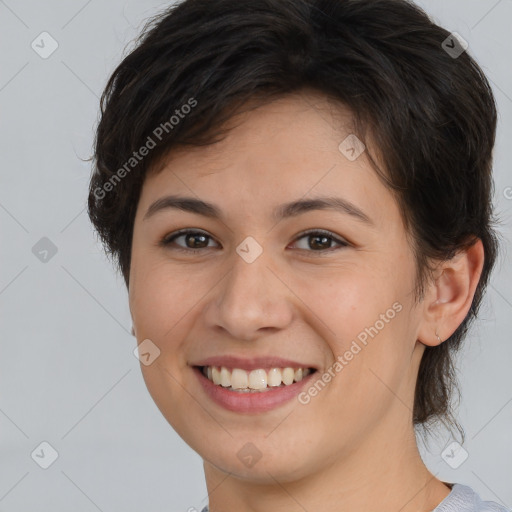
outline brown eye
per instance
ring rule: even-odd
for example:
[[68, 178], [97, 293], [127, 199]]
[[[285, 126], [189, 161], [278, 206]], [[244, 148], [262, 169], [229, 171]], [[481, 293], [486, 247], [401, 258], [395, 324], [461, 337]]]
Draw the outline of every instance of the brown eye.
[[311, 252], [325, 252], [330, 249], [332, 249], [332, 242], [336, 243], [344, 248], [350, 244], [340, 239], [330, 232], [317, 230], [315, 231], [311, 231], [304, 233], [299, 237], [296, 240], [306, 239], [305, 247], [299, 247], [299, 249]]
[[161, 241], [161, 245], [167, 247], [171, 246], [172, 244], [176, 244], [176, 240], [183, 239], [184, 246], [181, 244], [177, 244], [176, 250], [191, 251], [199, 251], [208, 248], [208, 241], [212, 238], [203, 232], [191, 230], [183, 230], [166, 237]]

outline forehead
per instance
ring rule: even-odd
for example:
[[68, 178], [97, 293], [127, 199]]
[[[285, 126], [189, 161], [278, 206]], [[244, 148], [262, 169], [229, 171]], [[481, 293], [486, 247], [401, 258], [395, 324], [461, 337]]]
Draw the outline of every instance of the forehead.
[[[162, 170], [180, 167], [191, 162], [200, 164], [189, 169], [197, 177], [202, 177], [204, 169], [221, 169], [230, 164], [240, 153], [259, 152], [261, 158], [271, 157], [275, 160], [288, 161], [297, 157], [296, 148], [302, 148], [301, 156], [304, 157], [318, 151], [333, 149], [332, 143], [340, 142], [340, 138], [343, 134], [347, 135], [353, 132], [351, 111], [338, 102], [334, 102], [325, 96], [314, 91], [301, 91], [262, 103], [257, 99], [248, 102], [220, 128], [228, 130], [223, 140], [214, 144], [201, 146], [182, 146], [176, 147], [150, 170], [149, 174], [159, 174]], [[280, 151], [271, 153], [276, 147]]]
[[229, 131], [223, 140], [212, 145], [181, 148], [171, 151], [155, 172], [147, 175], [141, 197], [141, 205], [146, 206], [164, 193], [184, 194], [217, 203], [233, 210], [253, 213], [274, 210], [275, 205], [299, 199], [330, 195], [342, 195], [378, 217], [378, 209], [390, 207], [391, 195], [378, 179], [364, 152], [356, 160], [350, 160], [340, 149], [340, 144], [352, 135], [352, 114], [341, 105], [319, 94], [301, 93], [287, 96], [255, 108], [246, 108], [228, 122]]

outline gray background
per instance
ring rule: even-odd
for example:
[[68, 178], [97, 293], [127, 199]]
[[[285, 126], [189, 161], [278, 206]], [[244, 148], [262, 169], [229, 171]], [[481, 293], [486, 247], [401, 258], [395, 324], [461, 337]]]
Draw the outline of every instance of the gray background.
[[[98, 99], [108, 77], [142, 27], [145, 19], [169, 4], [150, 0], [68, 1], [0, 0], [0, 129], [1, 153], [0, 222], [1, 227], [0, 304], [1, 338], [0, 387], [0, 511], [182, 511], [207, 504], [201, 458], [182, 441], [162, 417], [145, 388], [134, 348], [126, 291], [120, 277], [116, 276], [95, 238], [84, 209], [91, 164], [80, 160], [89, 158], [98, 112]], [[470, 485], [485, 498], [512, 506], [512, 343], [512, 278], [510, 257], [512, 194], [512, 141], [511, 0], [430, 0], [419, 2], [443, 26], [462, 35], [492, 83], [501, 112], [495, 159], [496, 206], [500, 214], [504, 250], [482, 308], [481, 320], [474, 327], [458, 362], [462, 394], [459, 416], [467, 434], [467, 460], [454, 470], [440, 455], [453, 439], [445, 430], [421, 451], [430, 470], [442, 480]], [[60, 46], [48, 59], [41, 58], [30, 45], [42, 31], [48, 31]], [[35, 449], [43, 460], [39, 446], [45, 440], [58, 452], [58, 459], [44, 470], [30, 456]], [[51, 240], [58, 252], [43, 262], [31, 251], [43, 236]]]

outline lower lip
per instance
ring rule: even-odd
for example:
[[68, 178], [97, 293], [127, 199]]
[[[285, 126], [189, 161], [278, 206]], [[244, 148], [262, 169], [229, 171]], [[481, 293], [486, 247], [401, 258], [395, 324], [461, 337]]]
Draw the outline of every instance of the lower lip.
[[258, 413], [270, 411], [291, 400], [299, 394], [301, 390], [317, 372], [313, 372], [300, 381], [286, 386], [281, 387], [271, 388], [267, 391], [242, 393], [230, 390], [214, 383], [204, 376], [200, 368], [194, 367], [193, 369], [197, 376], [206, 393], [214, 402], [228, 410], [241, 413]]

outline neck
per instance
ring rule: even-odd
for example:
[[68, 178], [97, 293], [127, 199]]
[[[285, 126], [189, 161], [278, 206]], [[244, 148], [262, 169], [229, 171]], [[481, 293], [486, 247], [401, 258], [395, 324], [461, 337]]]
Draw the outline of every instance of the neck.
[[271, 469], [265, 472], [268, 478], [258, 475], [258, 483], [225, 472], [205, 461], [204, 468], [210, 503], [210, 512], [224, 512], [230, 510], [238, 510], [246, 512], [269, 512], [285, 510], [292, 512], [303, 512], [307, 510], [364, 510], [368, 512], [432, 512], [450, 492], [450, 488], [431, 474], [422, 461], [417, 445], [413, 427], [407, 422], [402, 422], [402, 428], [397, 428], [396, 422], [389, 421], [388, 425], [381, 423], [374, 435], [366, 435], [363, 443], [353, 443], [341, 453], [333, 455], [334, 462], [324, 464], [320, 470], [312, 471], [300, 479], [284, 482], [271, 475]]

